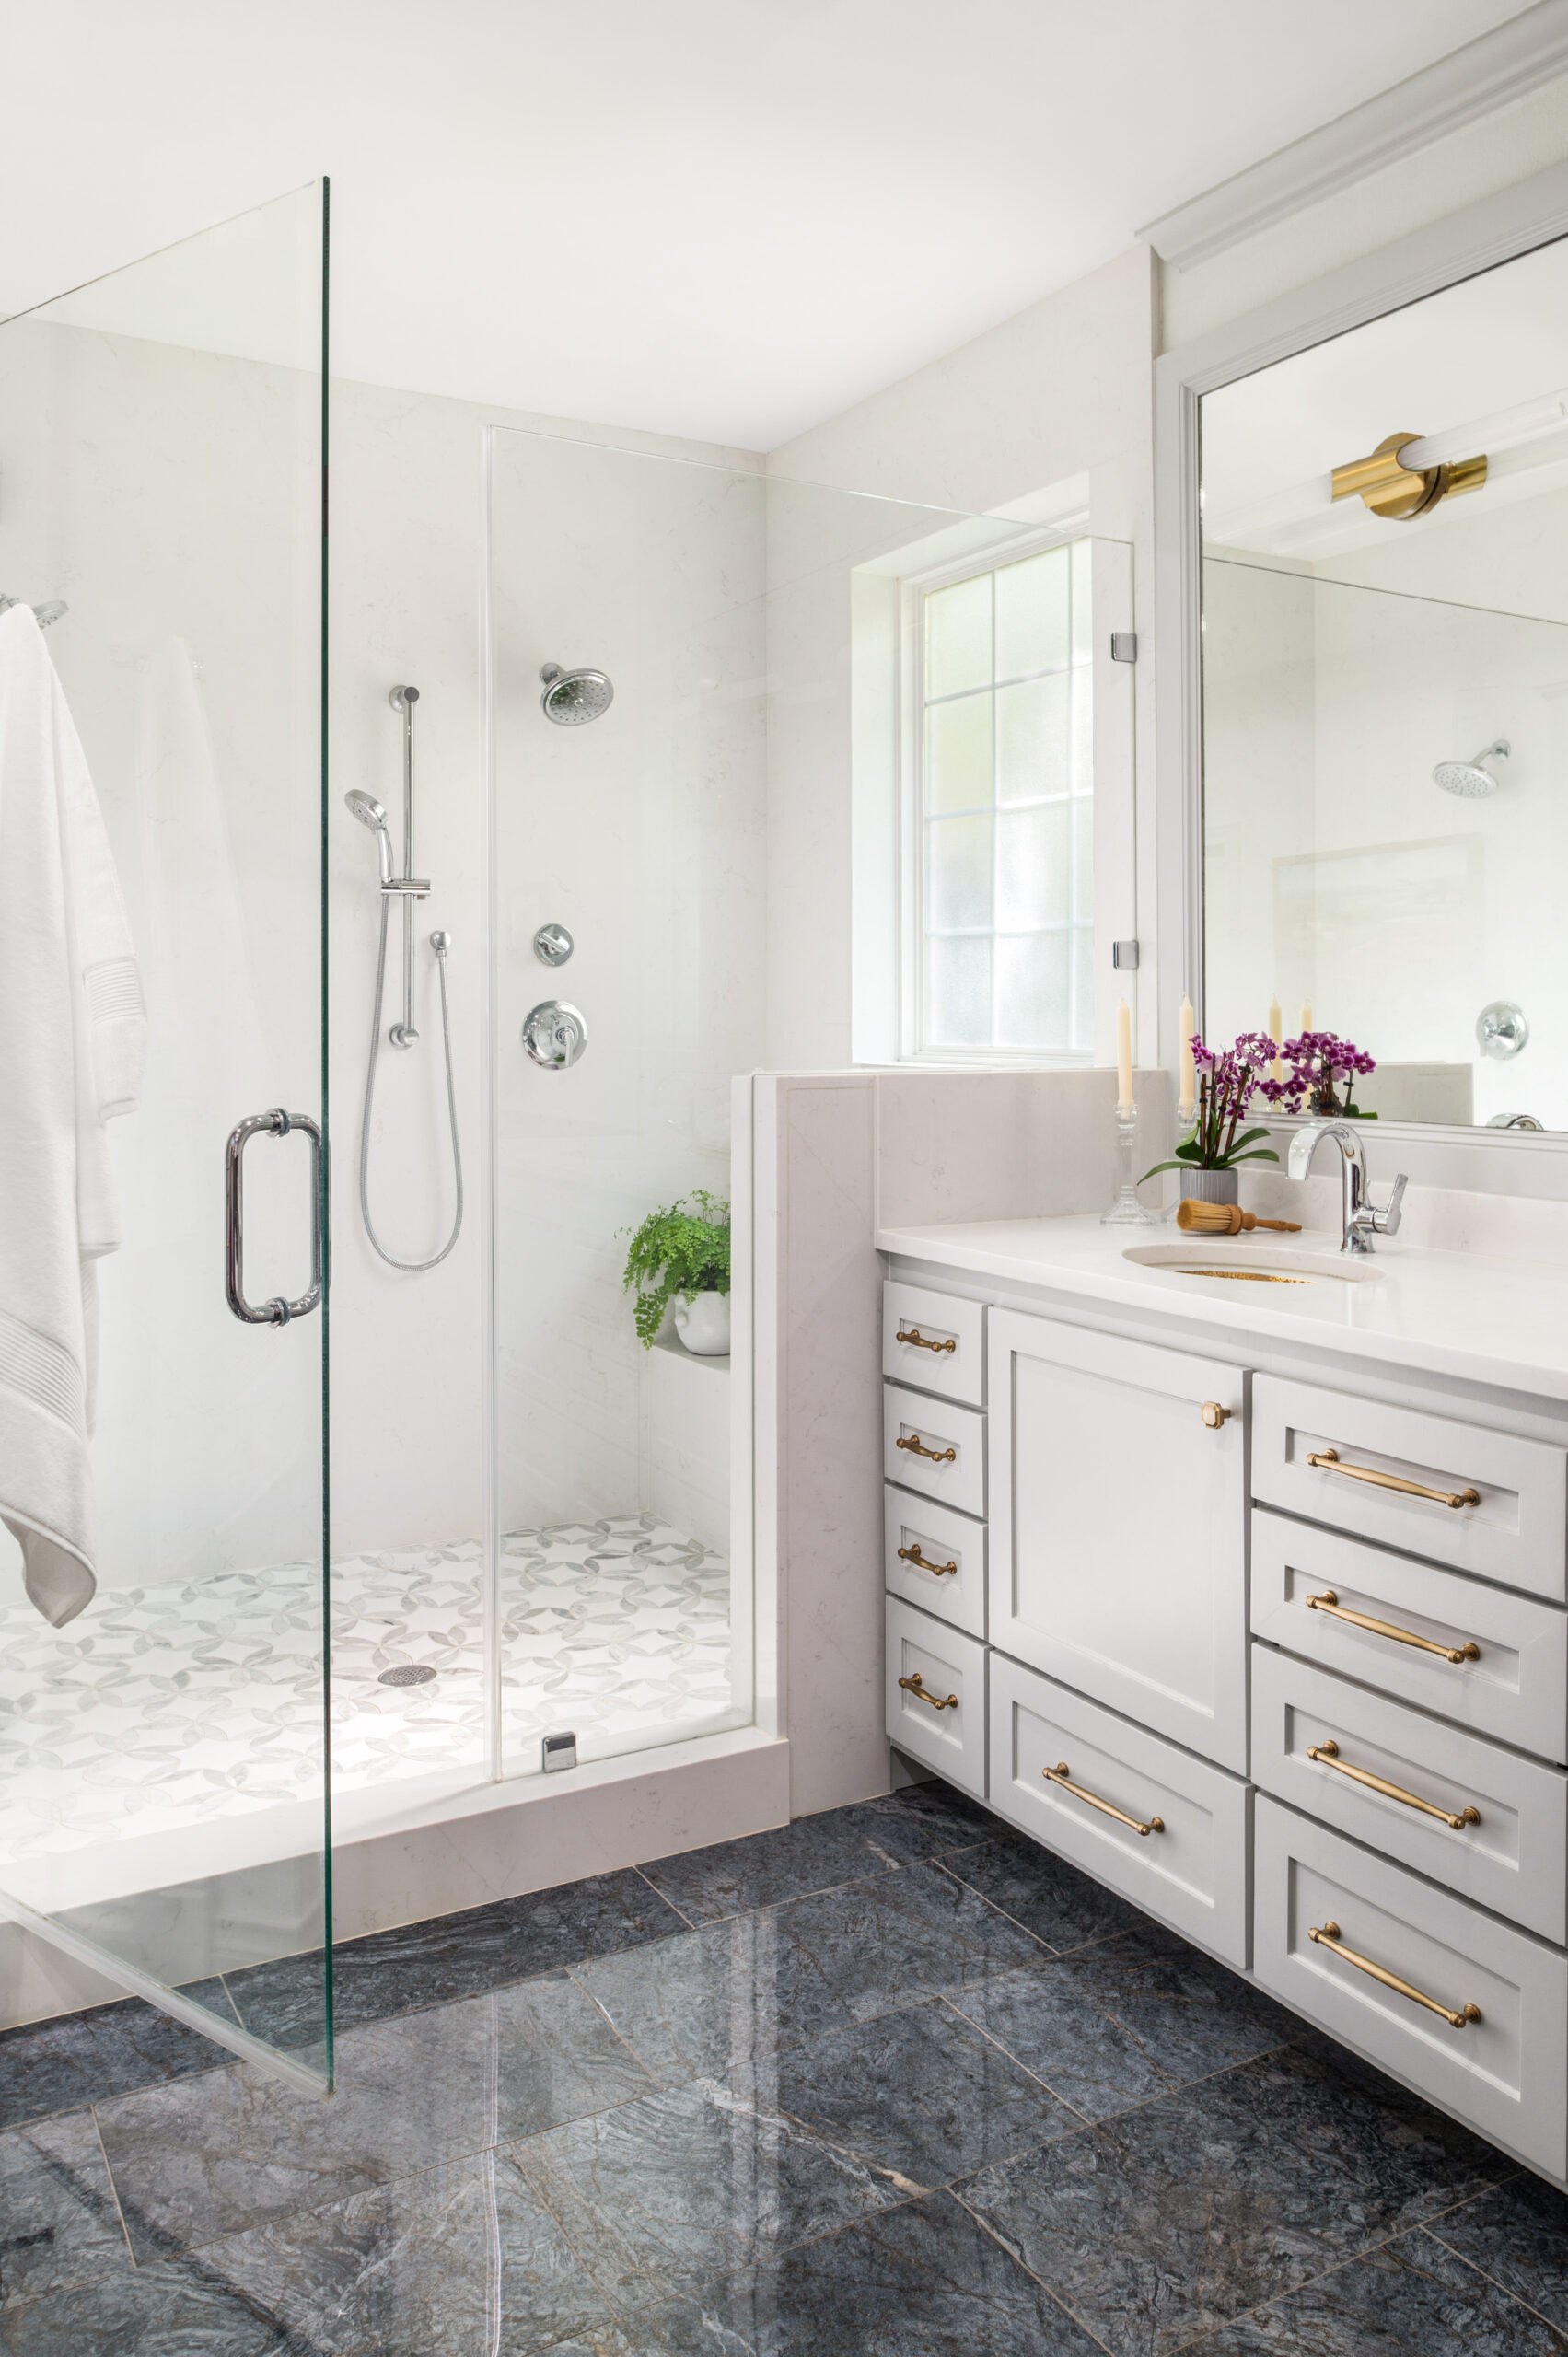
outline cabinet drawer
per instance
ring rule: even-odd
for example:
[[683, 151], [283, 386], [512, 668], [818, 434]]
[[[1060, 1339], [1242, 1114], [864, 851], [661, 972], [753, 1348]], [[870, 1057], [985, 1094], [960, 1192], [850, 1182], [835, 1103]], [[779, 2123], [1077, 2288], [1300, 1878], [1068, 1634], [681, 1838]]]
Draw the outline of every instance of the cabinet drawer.
[[984, 1306], [981, 1302], [890, 1280], [884, 1284], [883, 1372], [888, 1376], [977, 1407], [984, 1405]]
[[[1083, 1697], [993, 1651], [989, 1655], [990, 1807], [1100, 1881], [1239, 1968], [1247, 1963], [1247, 1848], [1249, 1794], [1246, 1782], [1118, 1718]], [[1045, 1771], [1063, 1770], [1076, 1792]]]
[[[1568, 1616], [1560, 1609], [1256, 1507], [1252, 1515], [1252, 1630], [1259, 1636], [1481, 1733], [1495, 1736], [1554, 1762], [1568, 1760]], [[1346, 1612], [1384, 1624], [1373, 1631], [1340, 1616]]]
[[[1254, 1496], [1292, 1512], [1559, 1601], [1565, 1596], [1565, 1544], [1568, 1540], [1568, 1487], [1563, 1449], [1463, 1422], [1271, 1376], [1258, 1376], [1253, 1390], [1252, 1483]], [[1438, 1492], [1435, 1500], [1356, 1477], [1369, 1472]], [[1310, 1464], [1332, 1453], [1335, 1463]]]
[[[1568, 1936], [1564, 1887], [1568, 1861], [1568, 1781], [1562, 1773], [1260, 1644], [1252, 1660], [1252, 1773], [1258, 1785], [1467, 1898], [1562, 1944]], [[1405, 1798], [1368, 1787], [1353, 1771], [1380, 1779]]]
[[889, 1483], [885, 1490], [885, 1585], [888, 1591], [980, 1639], [985, 1632], [985, 1526], [946, 1506], [916, 1496]]
[[1023, 1313], [992, 1309], [988, 1322], [991, 1476], [988, 1631], [993, 1644], [1131, 1718], [1242, 1774], [1246, 1769], [1246, 1374], [1226, 1364]]
[[985, 1416], [976, 1410], [923, 1397], [900, 1386], [884, 1386], [884, 1469], [888, 1480], [945, 1502], [971, 1515], [982, 1516], [985, 1510]]
[[[1560, 2179], [1564, 2175], [1568, 2091], [1568, 1962], [1525, 1933], [1501, 1922], [1261, 1795], [1255, 1826], [1254, 1975], [1261, 1984], [1298, 2012], [1493, 2140]], [[1481, 2016], [1456, 2029], [1442, 2014], [1396, 1991], [1309, 1936], [1333, 1923], [1336, 1942], [1457, 2014], [1473, 2005]]]
[[986, 1760], [985, 1649], [977, 1641], [891, 1596], [885, 1597], [886, 1726], [889, 1739], [903, 1751], [933, 1767], [950, 1782], [977, 1797], [984, 1797]]

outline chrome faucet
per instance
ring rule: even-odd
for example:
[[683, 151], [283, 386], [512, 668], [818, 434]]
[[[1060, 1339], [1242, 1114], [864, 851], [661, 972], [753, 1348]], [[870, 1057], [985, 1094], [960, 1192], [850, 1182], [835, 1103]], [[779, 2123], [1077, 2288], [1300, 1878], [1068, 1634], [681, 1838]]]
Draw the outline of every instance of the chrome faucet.
[[1396, 1177], [1389, 1203], [1383, 1209], [1375, 1208], [1368, 1198], [1365, 1165], [1359, 1135], [1352, 1123], [1324, 1119], [1311, 1123], [1295, 1132], [1289, 1150], [1288, 1171], [1292, 1179], [1306, 1179], [1318, 1144], [1328, 1138], [1338, 1146], [1341, 1157], [1342, 1228], [1342, 1253], [1365, 1255], [1372, 1253], [1374, 1234], [1395, 1235], [1400, 1224], [1402, 1197], [1408, 1180], [1403, 1173]]

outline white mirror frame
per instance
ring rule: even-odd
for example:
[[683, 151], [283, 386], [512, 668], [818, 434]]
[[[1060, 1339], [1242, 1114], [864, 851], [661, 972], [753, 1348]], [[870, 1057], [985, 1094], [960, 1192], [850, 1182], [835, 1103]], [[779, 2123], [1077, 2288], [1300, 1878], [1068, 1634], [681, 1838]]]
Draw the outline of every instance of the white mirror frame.
[[[1157, 668], [1156, 748], [1159, 1061], [1171, 1069], [1177, 1062], [1176, 1012], [1188, 993], [1202, 1023], [1202, 771], [1201, 658], [1200, 402], [1205, 394], [1568, 233], [1568, 165], [1562, 164], [1463, 209], [1158, 358], [1155, 365], [1155, 562]], [[1399, 1144], [1399, 1166], [1424, 1183], [1504, 1192], [1568, 1194], [1568, 1130], [1535, 1133], [1388, 1121], [1378, 1124], [1378, 1136]], [[1558, 1158], [1562, 1175], [1542, 1168], [1541, 1156]]]

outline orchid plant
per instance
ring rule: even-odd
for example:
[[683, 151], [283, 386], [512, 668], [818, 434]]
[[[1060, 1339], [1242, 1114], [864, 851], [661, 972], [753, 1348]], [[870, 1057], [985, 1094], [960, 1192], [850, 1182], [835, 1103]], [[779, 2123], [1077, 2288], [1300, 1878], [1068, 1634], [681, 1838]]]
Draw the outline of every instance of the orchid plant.
[[1268, 1138], [1267, 1125], [1242, 1126], [1254, 1097], [1261, 1097], [1273, 1114], [1362, 1118], [1353, 1103], [1354, 1081], [1376, 1068], [1373, 1057], [1330, 1032], [1307, 1032], [1278, 1046], [1266, 1033], [1238, 1035], [1231, 1048], [1214, 1051], [1195, 1035], [1191, 1042], [1197, 1090], [1192, 1128], [1174, 1151], [1174, 1158], [1153, 1166], [1145, 1178], [1168, 1169], [1228, 1170], [1251, 1160], [1279, 1161], [1274, 1150], [1257, 1142]]

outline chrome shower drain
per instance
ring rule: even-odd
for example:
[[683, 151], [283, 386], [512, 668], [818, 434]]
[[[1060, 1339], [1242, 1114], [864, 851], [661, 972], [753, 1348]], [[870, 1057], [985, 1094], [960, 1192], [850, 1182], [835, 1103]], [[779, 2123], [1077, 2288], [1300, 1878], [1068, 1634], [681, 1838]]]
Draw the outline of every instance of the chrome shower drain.
[[436, 1675], [436, 1669], [424, 1665], [399, 1665], [378, 1673], [378, 1683], [399, 1688], [416, 1687], [434, 1680]]

